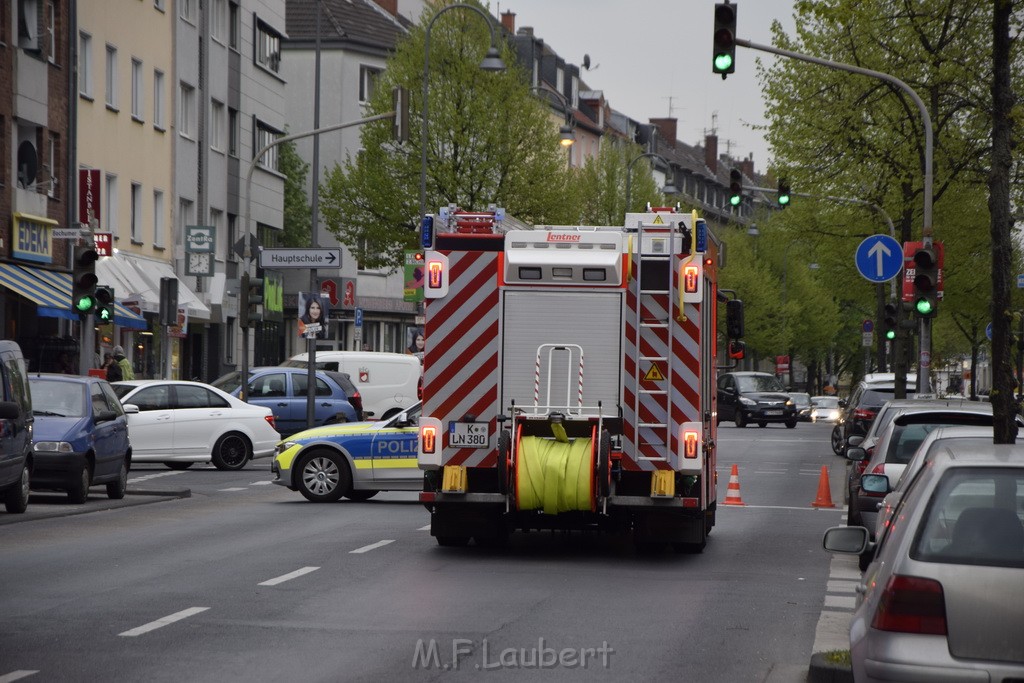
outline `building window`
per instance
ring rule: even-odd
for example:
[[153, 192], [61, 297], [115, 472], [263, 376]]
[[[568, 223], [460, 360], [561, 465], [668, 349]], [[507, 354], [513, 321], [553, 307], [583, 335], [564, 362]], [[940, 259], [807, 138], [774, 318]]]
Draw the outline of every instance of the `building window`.
[[223, 151], [224, 137], [224, 104], [216, 100], [211, 100], [210, 143], [210, 148], [219, 151]]
[[181, 135], [192, 138], [195, 121], [195, 89], [190, 85], [183, 82], [180, 85], [180, 106], [178, 128]]
[[154, 0], [154, 8], [161, 12], [165, 11], [165, 0]]
[[106, 47], [106, 71], [105, 100], [108, 107], [115, 110], [117, 109], [117, 48], [108, 44]]
[[37, 0], [18, 0], [17, 4], [18, 12], [17, 39], [19, 48], [31, 52], [37, 52], [41, 49], [39, 42], [39, 8]]
[[194, 9], [195, 0], [178, 0], [180, 18], [191, 23], [194, 23]]
[[153, 197], [154, 202], [153, 207], [154, 246], [159, 247], [165, 247], [165, 241], [164, 198], [164, 193], [159, 190], [154, 190]]
[[[6, 122], [4, 117], [0, 115], [0, 159], [6, 159]], [[6, 182], [6, 168], [8, 164], [4, 163], [0, 163], [0, 187], [4, 186]], [[0, 16], [2, 16], [2, 11], [0, 11]]]
[[[219, 258], [222, 252], [221, 245], [227, 243], [227, 237], [223, 231], [223, 218], [224, 214], [223, 210], [211, 208], [209, 212], [209, 225], [214, 228], [215, 240], [213, 258]], [[230, 251], [230, 245], [228, 242], [226, 251]]]
[[212, 0], [210, 8], [210, 27], [211, 37], [219, 42], [223, 42], [224, 38], [225, 6], [225, 0]]
[[239, 144], [240, 134], [238, 110], [228, 107], [228, 153], [232, 156], [238, 156], [239, 150]]
[[228, 213], [227, 218], [227, 241], [226, 260], [234, 261], [238, 261], [239, 257], [234, 253], [234, 247], [238, 239], [238, 218], [236, 214]]
[[369, 102], [372, 98], [376, 88], [377, 81], [381, 73], [381, 69], [367, 66], [360, 66], [359, 96], [359, 102], [364, 103]]
[[178, 234], [182, 236], [186, 235], [186, 226], [194, 225], [193, 214], [194, 202], [186, 198], [179, 197]]
[[[257, 119], [255, 119], [255, 126], [254, 157], [261, 149], [270, 144], [280, 136], [281, 132]], [[265, 168], [276, 171], [278, 170], [278, 148], [276, 145], [265, 152], [258, 163]]]
[[80, 32], [79, 41], [79, 72], [78, 76], [79, 84], [79, 90], [81, 95], [91, 99], [93, 87], [92, 80], [92, 60], [91, 49], [92, 45], [91, 36], [84, 32]]
[[133, 120], [143, 121], [143, 63], [139, 60], [133, 57], [131, 68], [131, 107]]
[[267, 24], [257, 19], [255, 29], [255, 60], [257, 64], [275, 73], [279, 73], [280, 65], [280, 46], [281, 38], [279, 33]]
[[106, 223], [106, 231], [111, 233], [115, 240], [118, 236], [118, 193], [117, 176], [114, 174], [105, 174], [105, 204], [103, 207]]
[[54, 199], [58, 199], [58, 174], [59, 172], [58, 165], [60, 157], [59, 142], [59, 134], [50, 131], [48, 142], [48, 188], [47, 193], [50, 198]]
[[228, 6], [228, 17], [229, 47], [236, 50], [239, 50], [240, 26], [240, 12], [238, 2], [229, 1]]
[[50, 63], [55, 65], [58, 64], [58, 58], [57, 51], [59, 43], [57, 39], [59, 28], [57, 25], [57, 15], [55, 2], [52, 0], [47, 3], [46, 21], [47, 19], [47, 31], [49, 40], [48, 51], [48, 58]]
[[130, 212], [130, 222], [131, 242], [141, 244], [142, 216], [142, 184], [134, 182], [131, 185]]
[[234, 365], [235, 337], [235, 318], [228, 317], [226, 326], [224, 324], [224, 346], [225, 352], [224, 356], [225, 364], [230, 365]]
[[166, 127], [165, 121], [164, 90], [164, 74], [161, 70], [155, 69], [153, 79], [153, 118], [154, 126], [160, 130], [164, 130]]

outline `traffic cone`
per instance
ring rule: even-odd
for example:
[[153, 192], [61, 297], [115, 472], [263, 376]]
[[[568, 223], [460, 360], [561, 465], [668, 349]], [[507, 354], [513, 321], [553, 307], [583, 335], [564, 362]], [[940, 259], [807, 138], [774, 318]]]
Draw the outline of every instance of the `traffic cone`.
[[821, 508], [835, 508], [831, 497], [827, 466], [822, 465], [821, 469], [816, 500], [812, 503], [812, 507]]
[[728, 484], [726, 498], [723, 504], [726, 505], [745, 506], [740, 495], [740, 487], [738, 475], [738, 466], [733, 463]]

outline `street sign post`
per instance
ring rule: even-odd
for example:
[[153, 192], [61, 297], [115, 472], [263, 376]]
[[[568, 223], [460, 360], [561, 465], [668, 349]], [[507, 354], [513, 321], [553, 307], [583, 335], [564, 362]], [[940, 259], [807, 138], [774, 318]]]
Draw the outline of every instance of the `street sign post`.
[[265, 248], [260, 251], [259, 258], [259, 267], [276, 269], [285, 268], [314, 268], [321, 269], [341, 267], [341, 248]]
[[855, 258], [855, 263], [859, 273], [865, 278], [874, 283], [881, 283], [892, 279], [899, 273], [903, 266], [903, 249], [899, 242], [887, 235], [872, 235], [861, 242], [856, 251]]

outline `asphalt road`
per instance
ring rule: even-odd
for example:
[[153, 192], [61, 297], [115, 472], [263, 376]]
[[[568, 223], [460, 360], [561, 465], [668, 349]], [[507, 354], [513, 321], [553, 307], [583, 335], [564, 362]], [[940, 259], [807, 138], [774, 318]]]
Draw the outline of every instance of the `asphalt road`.
[[[793, 431], [780, 426], [740, 429], [724, 424], [719, 433], [719, 501], [724, 500], [732, 464], [739, 466], [743, 507], [719, 507], [718, 522], [702, 555], [638, 555], [624, 539], [578, 534], [516, 534], [503, 550], [439, 548], [429, 534], [427, 513], [411, 493], [385, 493], [368, 502], [313, 505], [295, 493], [271, 484], [267, 460], [236, 473], [196, 467], [180, 473], [146, 465], [132, 470], [127, 498], [112, 505], [98, 486], [83, 506], [68, 506], [59, 495], [34, 494], [26, 515], [0, 515], [0, 681], [274, 681], [548, 679], [566, 680], [801, 681], [805, 678], [825, 597], [831, 558], [820, 548], [823, 529], [841, 522], [842, 461], [830, 452], [828, 425], [801, 424]], [[813, 509], [822, 465], [829, 466], [835, 509]]]

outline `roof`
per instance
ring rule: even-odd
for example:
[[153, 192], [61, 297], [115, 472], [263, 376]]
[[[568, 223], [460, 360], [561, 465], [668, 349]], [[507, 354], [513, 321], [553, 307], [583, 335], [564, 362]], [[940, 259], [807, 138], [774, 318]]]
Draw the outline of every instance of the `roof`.
[[371, 0], [286, 0], [286, 31], [289, 38], [283, 43], [282, 48], [311, 47], [316, 38], [316, 5], [321, 5], [320, 36], [322, 45], [354, 44], [389, 51], [406, 35], [411, 23], [403, 17], [394, 17]]

